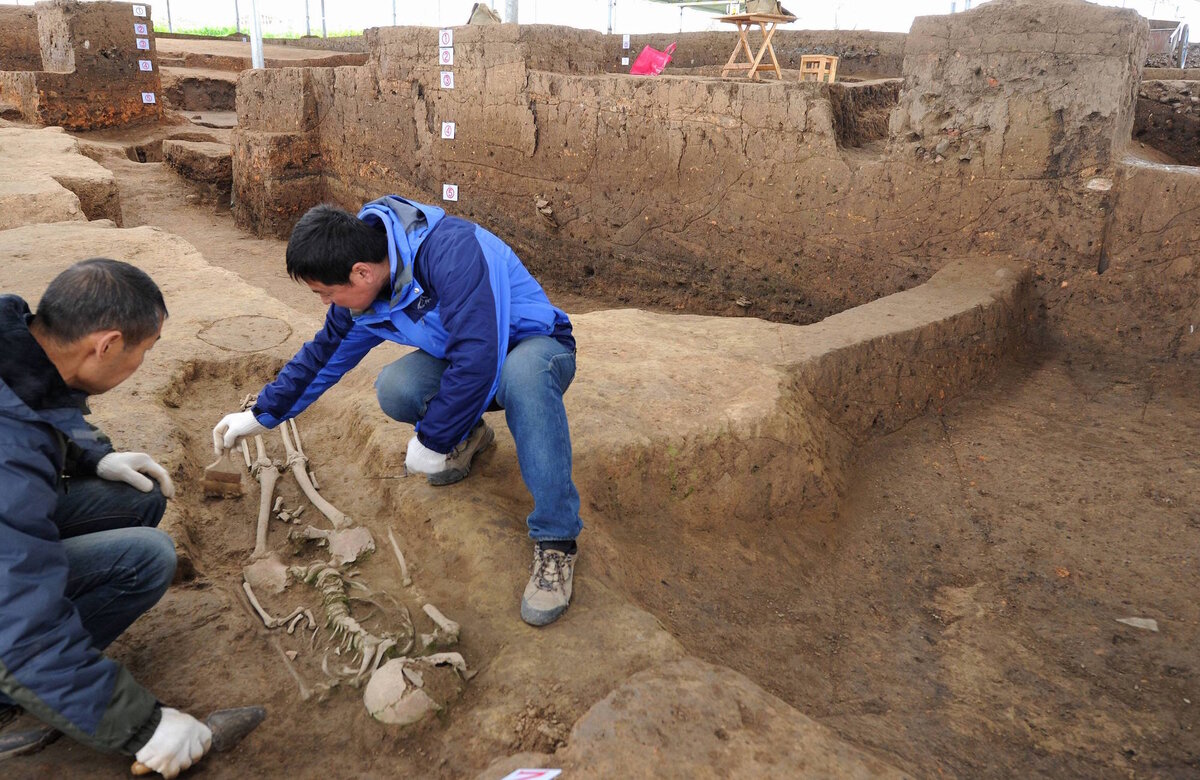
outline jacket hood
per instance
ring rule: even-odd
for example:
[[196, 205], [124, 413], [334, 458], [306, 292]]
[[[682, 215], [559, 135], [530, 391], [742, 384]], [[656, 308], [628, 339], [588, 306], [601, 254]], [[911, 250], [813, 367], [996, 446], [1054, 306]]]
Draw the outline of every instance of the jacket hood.
[[368, 203], [359, 211], [358, 218], [369, 224], [384, 226], [388, 236], [388, 251], [392, 288], [392, 294], [389, 304], [392, 308], [405, 308], [424, 292], [413, 277], [413, 263], [423, 241], [445, 216], [444, 209], [411, 201], [395, 195], [389, 195]]

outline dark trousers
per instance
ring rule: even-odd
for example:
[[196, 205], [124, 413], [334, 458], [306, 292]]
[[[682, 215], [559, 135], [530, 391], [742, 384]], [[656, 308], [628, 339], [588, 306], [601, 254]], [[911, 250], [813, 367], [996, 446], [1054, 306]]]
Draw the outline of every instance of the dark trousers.
[[[67, 553], [69, 572], [65, 595], [75, 606], [97, 649], [102, 651], [142, 614], [158, 602], [173, 579], [176, 562], [174, 543], [169, 536], [156, 528], [164, 513], [166, 501], [156, 485], [150, 493], [143, 493], [124, 483], [89, 478], [70, 480], [67, 491], [61, 491], [53, 518]], [[11, 704], [11, 700], [0, 693], [0, 704]]]

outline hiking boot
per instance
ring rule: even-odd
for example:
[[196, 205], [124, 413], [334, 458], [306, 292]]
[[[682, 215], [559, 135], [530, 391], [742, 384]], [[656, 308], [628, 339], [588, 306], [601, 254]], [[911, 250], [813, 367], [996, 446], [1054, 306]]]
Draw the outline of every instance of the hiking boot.
[[578, 553], [568, 553], [545, 547], [540, 543], [535, 545], [531, 576], [524, 592], [521, 604], [521, 617], [527, 623], [534, 626], [542, 626], [553, 622], [566, 611], [572, 595], [573, 569]]
[[57, 740], [62, 736], [62, 732], [52, 727], [45, 726], [36, 728], [13, 732], [0, 735], [0, 761], [15, 757], [37, 753]]
[[481, 419], [466, 439], [452, 450], [446, 457], [446, 469], [440, 472], [428, 475], [428, 482], [435, 486], [443, 486], [453, 484], [468, 476], [474, 457], [493, 443], [494, 439], [494, 431]]

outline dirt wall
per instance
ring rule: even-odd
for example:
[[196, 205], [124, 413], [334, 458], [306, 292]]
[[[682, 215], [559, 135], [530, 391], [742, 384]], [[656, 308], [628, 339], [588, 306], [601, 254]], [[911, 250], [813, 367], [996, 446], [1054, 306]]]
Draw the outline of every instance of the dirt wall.
[[33, 71], [42, 69], [42, 57], [38, 35], [37, 18], [33, 9], [16, 6], [0, 6], [0, 71]]
[[[436, 31], [422, 27], [368, 30], [371, 53], [366, 67], [245, 73], [238, 87], [239, 128], [234, 135], [235, 214], [242, 225], [283, 236], [303, 210], [324, 199], [350, 207], [389, 191], [440, 204], [443, 183], [456, 185], [460, 200], [443, 206], [487, 226], [513, 245], [536, 274], [607, 301], [806, 323], [921, 282], [953, 257], [996, 254], [1028, 261], [1048, 311], [1051, 334], [1064, 335], [1078, 303], [1060, 292], [1101, 267], [1118, 190], [1113, 189], [1133, 124], [1136, 87], [1148, 37], [1145, 22], [1133, 12], [1073, 2], [1030, 3], [999, 0], [967, 13], [918, 19], [907, 39], [904, 86], [890, 120], [887, 150], [848, 153], [846, 129], [859, 114], [822, 85], [685, 77], [640, 78], [601, 73], [605, 35], [505, 25], [455, 29], [454, 89], [440, 88]], [[1098, 317], [1091, 325], [1094, 343], [1111, 347], [1115, 325]], [[1170, 339], [1140, 344], [1138, 355], [1163, 354]], [[1110, 272], [1103, 283], [1123, 288], [1141, 280]], [[455, 139], [440, 139], [441, 124], [456, 122]]]
[[[839, 56], [838, 70], [839, 76], [882, 78], [901, 75], [906, 38], [905, 33], [883, 33], [866, 31], [816, 30], [796, 30], [779, 28], [773, 38], [773, 48], [782, 68], [799, 71], [801, 56], [811, 54]], [[630, 52], [616, 51], [615, 65], [623, 53], [634, 58], [642, 47], [648, 45], [661, 50], [673, 42], [677, 46], [673, 60], [674, 66], [687, 68], [725, 65], [738, 42], [737, 33], [729, 32], [665, 33], [631, 36]], [[753, 49], [757, 52], [760, 36], [756, 28], [749, 37]], [[611, 47], [619, 50], [620, 36], [614, 36]], [[617, 66], [610, 69], [616, 72], [622, 69]]]
[[[367, 50], [365, 38], [361, 35], [322, 38], [318, 36], [304, 36], [297, 38], [280, 38], [272, 37], [264, 39], [267, 44], [293, 46], [298, 48], [366, 54]], [[250, 38], [248, 32], [219, 36], [159, 32], [158, 37], [162, 39], [205, 40], [229, 40], [247, 43]]]
[[1134, 134], [1135, 138], [1168, 155], [1180, 164], [1193, 166], [1200, 165], [1200, 81], [1171, 81], [1143, 80], [1139, 89]]
[[[83, 130], [151, 122], [161, 118], [161, 89], [149, 5], [146, 17], [134, 17], [130, 3], [84, 3], [77, 0], [54, 0], [36, 5], [40, 65], [32, 71], [0, 77], [0, 113], [40, 124]], [[136, 34], [134, 24], [147, 24], [146, 35]], [[148, 49], [137, 49], [137, 40], [146, 40]], [[138, 64], [142, 60], [150, 62], [150, 70], [143, 70]], [[154, 95], [150, 103], [142, 95]]]

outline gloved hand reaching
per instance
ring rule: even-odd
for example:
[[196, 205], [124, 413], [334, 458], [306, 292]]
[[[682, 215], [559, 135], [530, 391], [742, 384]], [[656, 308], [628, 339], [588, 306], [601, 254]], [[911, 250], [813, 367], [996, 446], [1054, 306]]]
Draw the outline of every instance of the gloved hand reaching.
[[426, 447], [419, 441], [418, 437], [414, 435], [408, 445], [405, 466], [409, 473], [436, 474], [446, 470], [446, 455], [435, 452]]
[[158, 481], [163, 495], [169, 499], [175, 494], [174, 486], [166, 470], [147, 454], [132, 452], [115, 452], [105, 455], [98, 463], [96, 469], [97, 476], [106, 480], [124, 482], [143, 492], [151, 492], [154, 483], [145, 475], [149, 475]]
[[161, 720], [150, 740], [134, 755], [138, 763], [170, 780], [191, 766], [207, 753], [212, 744], [212, 733], [208, 726], [191, 716], [172, 708], [162, 707]]
[[218, 456], [222, 456], [224, 450], [232, 449], [241, 438], [265, 432], [269, 430], [259, 423], [251, 410], [225, 415], [213, 430], [214, 453]]

